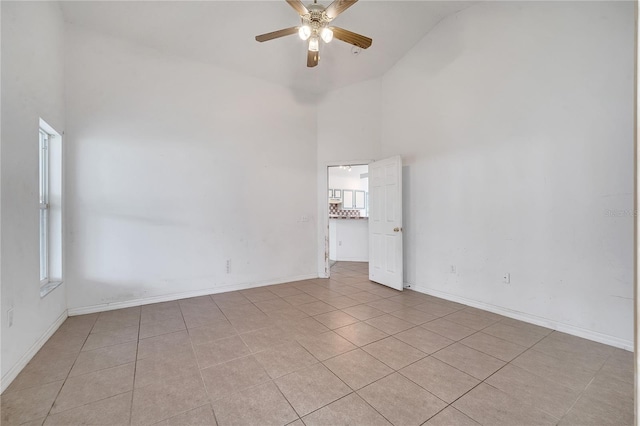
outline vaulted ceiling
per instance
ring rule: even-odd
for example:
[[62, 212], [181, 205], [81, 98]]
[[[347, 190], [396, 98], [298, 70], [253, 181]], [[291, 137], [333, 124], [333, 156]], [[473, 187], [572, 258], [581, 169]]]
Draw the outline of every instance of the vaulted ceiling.
[[[143, 45], [173, 55], [222, 67], [293, 88], [319, 93], [380, 76], [388, 70], [443, 18], [469, 6], [472, 2], [442, 1], [390, 1], [361, 0], [334, 20], [333, 24], [373, 38], [373, 46], [357, 55], [352, 53], [352, 46], [335, 39], [329, 44], [321, 43], [319, 67], [306, 68], [306, 44], [295, 35], [262, 43], [255, 42], [256, 35], [300, 24], [299, 15], [283, 0], [235, 1], [68, 1], [61, 4], [67, 22]], [[330, 1], [320, 1], [325, 7]]]

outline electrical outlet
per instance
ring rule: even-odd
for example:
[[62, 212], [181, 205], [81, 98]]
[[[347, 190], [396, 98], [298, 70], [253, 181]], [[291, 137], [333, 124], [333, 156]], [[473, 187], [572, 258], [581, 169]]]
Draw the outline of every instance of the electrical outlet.
[[231, 259], [228, 259], [226, 262], [226, 273], [229, 274], [231, 273]]
[[8, 317], [8, 325], [10, 328], [13, 324], [13, 317], [14, 311], [12, 307], [11, 309], [9, 309], [7, 313]]
[[505, 273], [503, 276], [503, 283], [508, 284], [510, 283], [510, 273]]
[[457, 270], [455, 265], [451, 265], [450, 268], [450, 272], [451, 274], [455, 274]]

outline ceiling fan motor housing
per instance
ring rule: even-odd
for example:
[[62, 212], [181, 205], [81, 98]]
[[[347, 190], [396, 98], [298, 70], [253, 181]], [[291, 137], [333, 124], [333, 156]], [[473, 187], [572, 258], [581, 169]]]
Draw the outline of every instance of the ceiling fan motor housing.
[[325, 8], [321, 5], [314, 3], [307, 6], [308, 13], [302, 16], [302, 21], [303, 25], [309, 25], [312, 30], [313, 36], [318, 36], [320, 32], [330, 21], [325, 12]]
[[[256, 36], [258, 43], [298, 33], [301, 39], [308, 42], [307, 61], [307, 67], [317, 67], [319, 57], [318, 52], [320, 38], [327, 44], [335, 38], [365, 50], [372, 45], [372, 39], [338, 27], [328, 27], [331, 21], [359, 0], [335, 0], [327, 7], [317, 4], [317, 0], [305, 7], [301, 0], [285, 0], [299, 14], [302, 22], [301, 26], [287, 28]], [[353, 52], [355, 55], [359, 50]]]

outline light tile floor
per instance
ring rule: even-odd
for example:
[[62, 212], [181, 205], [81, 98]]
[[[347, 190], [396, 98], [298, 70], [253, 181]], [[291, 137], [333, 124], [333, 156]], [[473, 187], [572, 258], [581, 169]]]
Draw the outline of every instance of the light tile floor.
[[367, 263], [337, 263], [332, 269], [332, 278], [296, 282], [69, 318], [1, 396], [2, 425], [151, 424], [174, 425], [421, 425], [624, 425], [633, 423], [633, 353], [411, 291], [397, 292], [367, 280]]

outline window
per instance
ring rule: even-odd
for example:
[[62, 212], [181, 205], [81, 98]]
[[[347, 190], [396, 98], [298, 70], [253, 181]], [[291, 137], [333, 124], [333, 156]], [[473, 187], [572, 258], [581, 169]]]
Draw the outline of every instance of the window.
[[40, 212], [39, 216], [40, 236], [39, 250], [40, 256], [40, 281], [41, 285], [46, 285], [49, 281], [49, 193], [49, 145], [50, 135], [40, 127], [39, 134], [39, 206]]
[[62, 190], [62, 138], [53, 128], [44, 121], [40, 119], [39, 134], [39, 259], [40, 296], [44, 297], [62, 283]]

